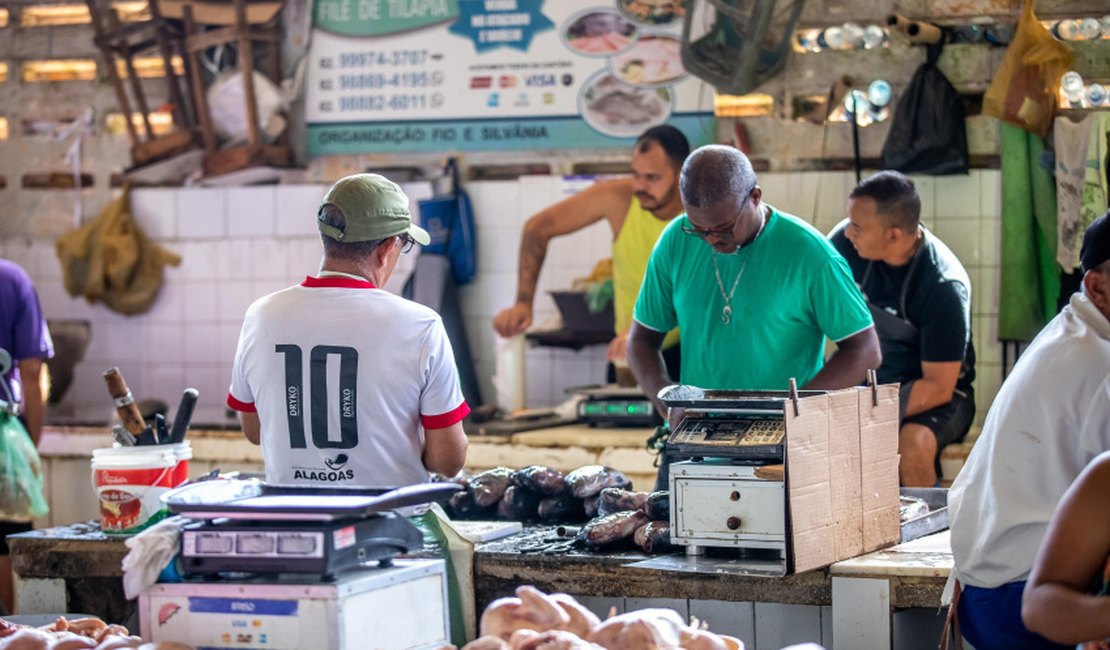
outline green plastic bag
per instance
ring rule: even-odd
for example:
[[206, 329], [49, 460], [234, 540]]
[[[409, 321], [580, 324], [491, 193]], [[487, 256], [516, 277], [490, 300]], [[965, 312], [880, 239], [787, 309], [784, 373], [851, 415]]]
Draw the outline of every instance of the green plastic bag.
[[21, 422], [8, 412], [0, 411], [0, 519], [17, 519], [22, 520], [39, 518], [48, 513], [49, 509], [44, 493], [44, 480], [40, 458], [35, 446]]

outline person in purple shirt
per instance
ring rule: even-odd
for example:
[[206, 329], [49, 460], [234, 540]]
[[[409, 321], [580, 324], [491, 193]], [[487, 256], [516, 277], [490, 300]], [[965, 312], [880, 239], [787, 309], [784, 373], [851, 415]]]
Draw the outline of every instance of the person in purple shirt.
[[[27, 272], [20, 266], [6, 259], [0, 259], [0, 346], [11, 358], [11, 366], [1, 379], [8, 389], [0, 389], [0, 400], [7, 400], [8, 394], [19, 406], [20, 418], [37, 447], [42, 429], [47, 380], [44, 360], [53, 356], [53, 345], [36, 291]], [[12, 611], [12, 578], [7, 535], [32, 530], [32, 521], [0, 520], [0, 598], [8, 612]]]

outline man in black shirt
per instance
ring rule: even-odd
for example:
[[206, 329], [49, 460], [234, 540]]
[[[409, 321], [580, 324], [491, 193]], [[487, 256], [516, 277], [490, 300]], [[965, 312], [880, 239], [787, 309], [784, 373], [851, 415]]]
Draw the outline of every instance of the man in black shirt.
[[975, 408], [972, 384], [974, 377], [974, 351], [970, 336], [971, 286], [966, 270], [948, 247], [920, 224], [920, 199], [911, 179], [895, 171], [882, 171], [864, 180], [850, 192], [849, 219], [836, 227], [830, 235], [831, 242], [846, 259], [872, 313], [882, 349], [882, 364], [877, 373], [880, 383], [900, 382], [900, 479], [903, 486], [930, 487], [936, 484], [939, 450], [965, 436], [974, 418]]

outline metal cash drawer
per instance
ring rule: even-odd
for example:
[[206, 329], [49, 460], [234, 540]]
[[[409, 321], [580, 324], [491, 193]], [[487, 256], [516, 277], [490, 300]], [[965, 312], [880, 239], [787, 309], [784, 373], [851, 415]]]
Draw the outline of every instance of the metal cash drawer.
[[725, 463], [701, 462], [697, 463], [676, 463], [671, 465], [672, 513], [672, 541], [684, 545], [784, 549], [786, 528], [784, 484], [780, 481], [755, 479], [753, 467], [732, 465]]

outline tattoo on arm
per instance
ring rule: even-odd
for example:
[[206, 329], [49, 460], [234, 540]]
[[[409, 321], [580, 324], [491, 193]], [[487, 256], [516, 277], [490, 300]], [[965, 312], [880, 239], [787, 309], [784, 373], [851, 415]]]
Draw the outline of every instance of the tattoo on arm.
[[535, 289], [540, 271], [546, 255], [547, 246], [545, 241], [538, 240], [535, 236], [526, 233], [522, 239], [520, 253], [517, 298], [517, 303], [532, 304]]

